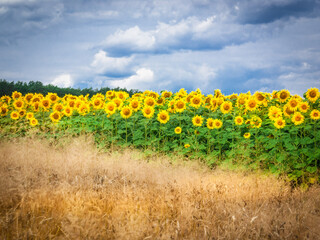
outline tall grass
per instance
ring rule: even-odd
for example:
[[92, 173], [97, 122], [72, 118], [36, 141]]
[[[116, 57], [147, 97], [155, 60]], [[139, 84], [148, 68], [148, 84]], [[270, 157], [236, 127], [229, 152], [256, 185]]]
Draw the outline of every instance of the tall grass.
[[135, 150], [128, 149], [121, 152], [107, 153], [98, 153], [91, 138], [82, 137], [57, 145], [35, 139], [17, 139], [0, 143], [0, 239], [213, 239], [320, 239], [320, 186], [314, 186], [306, 192], [291, 188], [285, 182], [270, 176], [254, 173], [214, 170], [209, 169], [199, 163], [177, 159], [173, 162], [165, 156], [146, 160], [143, 154]]

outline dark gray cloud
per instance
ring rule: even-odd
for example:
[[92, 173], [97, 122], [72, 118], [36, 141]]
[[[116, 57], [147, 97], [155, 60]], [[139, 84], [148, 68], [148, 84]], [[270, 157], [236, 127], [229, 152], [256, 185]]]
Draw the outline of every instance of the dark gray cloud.
[[320, 3], [316, 0], [279, 0], [275, 1], [242, 1], [235, 5], [233, 12], [237, 15], [239, 22], [243, 24], [263, 24], [272, 22], [278, 20], [283, 19], [287, 19], [290, 17], [314, 17], [319, 16], [319, 9]]

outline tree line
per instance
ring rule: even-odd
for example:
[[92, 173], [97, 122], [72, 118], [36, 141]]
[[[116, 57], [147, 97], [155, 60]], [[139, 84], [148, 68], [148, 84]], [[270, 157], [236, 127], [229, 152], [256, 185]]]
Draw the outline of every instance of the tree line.
[[0, 97], [6, 95], [11, 96], [12, 92], [16, 91], [20, 92], [24, 95], [28, 93], [40, 93], [44, 95], [50, 92], [57, 93], [59, 97], [63, 97], [66, 94], [71, 94], [76, 96], [85, 95], [89, 94], [90, 97], [98, 93], [105, 94], [107, 91], [112, 90], [119, 91], [123, 91], [127, 92], [131, 96], [136, 93], [141, 92], [136, 89], [132, 89], [128, 90], [125, 88], [121, 88], [117, 87], [112, 89], [108, 87], [104, 87], [99, 89], [86, 88], [82, 89], [77, 89], [69, 87], [68, 88], [64, 88], [56, 86], [50, 84], [46, 85], [39, 81], [21, 82], [22, 81], [14, 82], [9, 82], [4, 79], [0, 79]]

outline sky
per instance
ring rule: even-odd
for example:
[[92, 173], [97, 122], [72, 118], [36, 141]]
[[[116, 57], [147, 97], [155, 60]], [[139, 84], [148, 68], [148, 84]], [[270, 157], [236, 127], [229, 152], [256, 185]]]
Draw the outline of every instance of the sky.
[[175, 92], [184, 87], [189, 92], [199, 88], [205, 94], [213, 93], [214, 89], [219, 89], [225, 94], [260, 91], [269, 92], [276, 90], [287, 89], [293, 94], [302, 94], [312, 87], [320, 88], [320, 0], [158, 0], [25, 0], [0, 0], [0, 79], [25, 82], [38, 81], [63, 87], [85, 88], [118, 87], [131, 89], [160, 91], [167, 90]]

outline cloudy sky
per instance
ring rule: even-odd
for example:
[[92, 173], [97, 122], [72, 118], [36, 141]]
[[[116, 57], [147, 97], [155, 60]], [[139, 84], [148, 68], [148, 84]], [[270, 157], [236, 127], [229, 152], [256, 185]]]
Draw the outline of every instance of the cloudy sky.
[[176, 91], [183, 87], [189, 92], [198, 88], [207, 94], [218, 88], [227, 94], [259, 90], [269, 92], [280, 89], [286, 89], [295, 94], [301, 94], [311, 87], [320, 87], [320, 0], [104, 0], [67, 0], [0, 0], [0, 79], [11, 81], [40, 81], [46, 84], [77, 88], [123, 87], [142, 90], [150, 89], [156, 91], [165, 90]]

